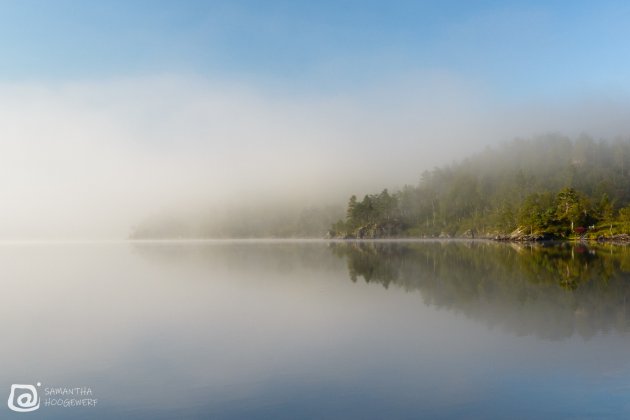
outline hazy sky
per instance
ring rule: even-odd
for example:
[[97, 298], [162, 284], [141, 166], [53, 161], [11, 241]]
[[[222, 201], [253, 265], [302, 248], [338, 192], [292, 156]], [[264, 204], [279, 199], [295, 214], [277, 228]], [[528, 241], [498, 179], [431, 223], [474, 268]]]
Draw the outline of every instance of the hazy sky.
[[415, 182], [422, 171], [466, 155], [487, 144], [552, 131], [574, 135], [585, 131], [596, 137], [630, 136], [630, 25], [629, 2], [534, 1], [301, 1], [0, 1], [0, 7], [0, 237], [124, 237], [141, 218], [174, 208], [236, 205], [270, 196], [312, 204], [345, 201], [345, 196]]

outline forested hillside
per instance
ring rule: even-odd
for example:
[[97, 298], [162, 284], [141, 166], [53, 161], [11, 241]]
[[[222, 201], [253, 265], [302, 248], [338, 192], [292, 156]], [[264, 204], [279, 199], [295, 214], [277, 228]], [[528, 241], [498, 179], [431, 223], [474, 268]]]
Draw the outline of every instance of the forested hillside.
[[578, 236], [607, 237], [630, 232], [630, 139], [596, 140], [583, 135], [575, 140], [555, 134], [527, 140], [515, 140], [495, 148], [490, 148], [464, 161], [425, 172], [416, 186], [407, 186], [393, 193], [386, 190], [360, 199], [354, 196], [350, 198], [345, 219], [332, 225], [330, 236], [349, 238], [368, 238], [401, 236], [422, 237], [493, 237], [519, 239], [565, 238]]

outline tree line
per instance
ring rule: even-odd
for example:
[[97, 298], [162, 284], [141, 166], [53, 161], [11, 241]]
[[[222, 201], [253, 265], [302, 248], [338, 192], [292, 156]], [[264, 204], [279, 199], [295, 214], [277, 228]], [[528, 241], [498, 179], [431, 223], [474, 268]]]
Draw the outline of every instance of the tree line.
[[548, 135], [527, 140], [517, 139], [495, 148], [490, 148], [464, 161], [424, 172], [417, 185], [408, 185], [393, 193], [383, 189], [382, 193], [365, 195], [362, 199], [350, 196], [345, 218], [333, 224], [329, 233], [332, 237], [363, 238], [397, 236], [430, 237], [481, 236], [491, 237], [546, 238], [567, 238], [575, 236], [602, 237], [630, 233], [630, 139], [596, 140], [584, 135], [574, 139], [558, 135]]

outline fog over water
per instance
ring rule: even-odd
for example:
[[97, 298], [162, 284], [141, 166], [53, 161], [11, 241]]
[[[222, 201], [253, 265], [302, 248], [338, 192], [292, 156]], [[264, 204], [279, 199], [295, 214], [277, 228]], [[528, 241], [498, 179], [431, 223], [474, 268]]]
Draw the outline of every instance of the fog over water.
[[178, 75], [51, 83], [15, 83], [0, 85], [0, 191], [4, 200], [0, 210], [0, 238], [125, 238], [136, 224], [148, 218], [174, 214], [188, 218], [204, 217], [209, 208], [226, 212], [239, 208], [273, 207], [298, 208], [314, 205], [344, 205], [348, 196], [416, 183], [422, 171], [462, 158], [485, 147], [517, 137], [527, 137], [549, 132], [611, 138], [630, 132], [630, 100], [621, 94], [587, 93], [560, 100], [504, 100], [479, 84], [469, 83], [453, 74], [435, 72], [409, 75], [372, 86], [342, 89], [335, 93], [297, 93], [281, 87], [258, 87], [246, 83]]

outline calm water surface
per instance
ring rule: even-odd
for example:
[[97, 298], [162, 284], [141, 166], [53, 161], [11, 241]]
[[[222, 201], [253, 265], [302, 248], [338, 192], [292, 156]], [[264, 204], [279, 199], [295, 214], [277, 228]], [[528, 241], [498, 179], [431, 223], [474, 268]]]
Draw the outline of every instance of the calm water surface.
[[[31, 384], [37, 388], [41, 408], [30, 413], [14, 413], [2, 402], [0, 418], [62, 419], [107, 418], [143, 419], [250, 418], [287, 419], [330, 418], [346, 419], [487, 418], [630, 418], [630, 249], [624, 247], [571, 245], [530, 246], [475, 242], [367, 242], [363, 243], [220, 241], [215, 242], [0, 244], [0, 331], [1, 335], [0, 380], [3, 401], [7, 401], [12, 384]], [[45, 389], [89, 387], [97, 407], [47, 407]]]

